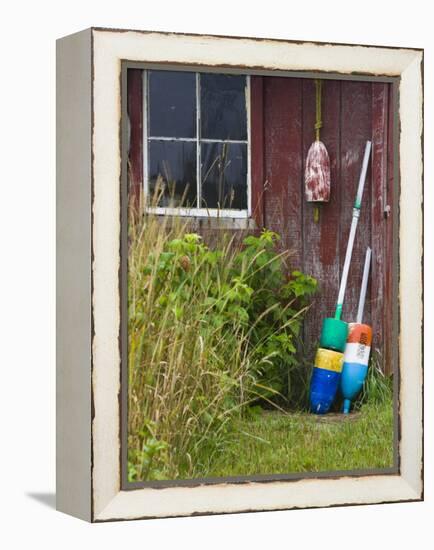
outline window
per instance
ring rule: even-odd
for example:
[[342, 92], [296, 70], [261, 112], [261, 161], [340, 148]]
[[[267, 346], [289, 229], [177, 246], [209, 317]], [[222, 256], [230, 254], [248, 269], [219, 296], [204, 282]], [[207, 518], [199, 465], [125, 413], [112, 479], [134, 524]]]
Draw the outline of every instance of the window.
[[240, 75], [154, 70], [146, 70], [143, 77], [144, 101], [144, 155], [145, 193], [149, 210], [157, 213], [201, 216], [246, 217], [250, 214], [249, 119], [248, 114], [249, 76]]

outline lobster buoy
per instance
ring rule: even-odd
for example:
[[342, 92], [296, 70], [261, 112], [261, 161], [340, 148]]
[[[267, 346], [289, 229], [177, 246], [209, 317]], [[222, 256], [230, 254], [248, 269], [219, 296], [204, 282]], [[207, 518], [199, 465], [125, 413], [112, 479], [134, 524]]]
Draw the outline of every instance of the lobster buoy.
[[314, 221], [318, 223], [319, 217], [319, 209], [317, 205], [326, 202], [330, 201], [330, 159], [325, 145], [320, 139], [320, 130], [323, 126], [321, 110], [322, 80], [315, 79], [316, 97], [316, 120], [314, 128], [315, 130], [315, 140], [309, 148], [306, 160], [304, 180], [305, 180], [305, 194], [307, 202], [315, 203], [314, 212]]
[[334, 400], [339, 386], [340, 379], [343, 363], [343, 353], [336, 351], [323, 348], [318, 348], [315, 359], [310, 385], [310, 407], [312, 412], [316, 414], [325, 414], [329, 411]]
[[340, 319], [333, 318], [329, 317], [324, 319], [320, 337], [320, 347], [322, 348], [329, 349], [340, 352], [344, 352], [347, 340], [348, 332], [348, 323]]
[[344, 354], [344, 361], [341, 378], [341, 391], [344, 398], [343, 412], [347, 415], [350, 411], [351, 403], [362, 389], [367, 374], [372, 338], [372, 330], [369, 325], [360, 323], [350, 323], [349, 328], [349, 335]]
[[330, 198], [330, 159], [326, 148], [323, 142], [318, 140], [313, 142], [309, 149], [306, 162], [305, 175], [305, 194], [307, 202], [328, 202]]

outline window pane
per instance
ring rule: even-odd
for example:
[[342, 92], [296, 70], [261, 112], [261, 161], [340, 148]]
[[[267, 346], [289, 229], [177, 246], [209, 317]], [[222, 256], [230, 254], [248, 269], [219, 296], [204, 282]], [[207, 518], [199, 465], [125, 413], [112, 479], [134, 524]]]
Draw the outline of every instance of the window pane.
[[149, 141], [149, 205], [156, 206], [178, 207], [182, 206], [189, 207], [196, 206], [196, 142], [170, 141]]
[[246, 83], [246, 76], [215, 74], [200, 74], [201, 106], [201, 137], [207, 139], [216, 139], [247, 140], [247, 123], [245, 89]]
[[196, 134], [196, 74], [177, 71], [148, 71], [149, 93], [148, 97], [149, 127], [149, 135], [159, 137], [187, 137], [194, 138]]
[[217, 208], [247, 209], [247, 144], [221, 143], [201, 143], [202, 184], [202, 207]]

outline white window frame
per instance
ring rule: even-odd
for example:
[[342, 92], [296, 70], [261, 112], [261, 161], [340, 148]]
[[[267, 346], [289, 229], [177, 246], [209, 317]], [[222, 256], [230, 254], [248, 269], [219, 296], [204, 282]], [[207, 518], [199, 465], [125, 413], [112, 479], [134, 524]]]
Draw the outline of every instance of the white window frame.
[[[196, 80], [195, 88], [196, 92], [196, 137], [188, 138], [149, 136], [148, 122], [149, 118], [148, 81], [148, 71], [154, 69], [144, 69], [142, 77], [143, 95], [143, 173], [144, 196], [146, 201], [149, 195], [149, 149], [148, 145], [149, 141], [171, 141], [196, 142], [196, 191], [198, 204], [200, 204], [201, 198], [201, 143], [230, 143], [247, 145], [247, 209], [225, 209], [194, 207], [190, 208], [182, 207], [154, 207], [146, 206], [146, 211], [153, 214], [189, 217], [202, 217], [244, 219], [250, 218], [252, 209], [251, 200], [251, 110], [251, 96], [250, 75], [243, 75], [246, 79], [245, 94], [247, 125], [247, 140], [225, 140], [201, 138], [200, 132], [201, 124], [200, 79], [200, 73], [205, 75], [206, 71], [187, 71], [194, 72]], [[169, 68], [163, 70], [172, 70], [182, 72], [182, 70]], [[223, 72], [218, 74], [227, 74]]]

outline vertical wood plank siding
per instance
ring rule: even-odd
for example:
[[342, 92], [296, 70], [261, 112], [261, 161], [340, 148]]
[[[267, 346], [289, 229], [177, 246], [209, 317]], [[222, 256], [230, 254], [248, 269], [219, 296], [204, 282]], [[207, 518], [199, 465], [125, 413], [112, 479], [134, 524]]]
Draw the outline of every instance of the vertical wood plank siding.
[[[387, 133], [388, 137], [387, 150], [387, 179], [385, 183], [385, 189], [386, 207], [390, 206], [390, 211], [383, 216], [383, 223], [385, 226], [385, 271], [384, 322], [383, 351], [387, 365], [391, 365], [393, 354], [391, 337], [393, 324], [392, 319], [393, 289], [393, 271], [392, 267], [393, 257], [393, 244], [394, 235], [393, 231], [397, 220], [394, 220], [394, 210], [391, 206], [400, 198], [394, 194], [396, 187], [394, 184], [394, 162], [399, 160], [394, 158], [395, 151], [394, 136], [395, 131], [394, 124], [394, 106], [395, 102], [394, 93], [394, 88], [390, 84], [388, 91], [388, 105], [387, 109], [388, 115], [388, 126]], [[398, 273], [394, 276], [398, 277]]]
[[[372, 138], [372, 126], [371, 83], [361, 82], [342, 82], [341, 117], [341, 151], [340, 155], [341, 169], [340, 184], [336, 190], [341, 196], [340, 219], [340, 274], [343, 266], [352, 216], [352, 211], [357, 190], [360, 172], [362, 164], [366, 141]], [[360, 290], [364, 260], [367, 246], [371, 245], [371, 187], [372, 153], [370, 163], [371, 168], [367, 174], [360, 216], [348, 278], [348, 282], [343, 310], [343, 318], [348, 321], [355, 320]], [[371, 289], [369, 284], [366, 299], [368, 305], [365, 309], [364, 318], [365, 323], [371, 324]], [[373, 250], [373, 256], [377, 256], [379, 250]]]
[[[308, 149], [314, 138], [315, 106], [315, 90], [313, 80], [264, 77], [264, 95], [265, 177], [267, 184], [264, 198], [265, 225], [283, 235], [283, 245], [293, 252], [290, 269], [300, 269], [319, 279], [320, 291], [306, 319], [304, 330], [306, 356], [311, 361], [318, 342], [322, 319], [333, 314], [345, 254], [353, 207], [366, 140], [370, 139], [373, 143], [371, 162], [367, 177], [343, 312], [344, 320], [354, 320], [356, 315], [366, 246], [373, 248], [372, 278], [368, 289], [364, 320], [372, 325], [374, 330], [373, 348], [377, 351], [387, 372], [393, 371], [390, 362], [392, 301], [392, 215], [385, 217], [384, 210], [386, 203], [391, 205], [393, 185], [393, 153], [390, 136], [393, 130], [390, 113], [389, 84], [379, 83], [324, 80], [322, 103], [323, 128], [320, 135], [330, 154], [332, 191], [330, 203], [321, 204], [318, 223], [314, 221], [313, 205], [305, 202], [303, 181], [304, 165]], [[253, 100], [252, 111], [256, 108]]]
[[[283, 236], [282, 245], [291, 251], [291, 259], [294, 266], [302, 265], [303, 253], [303, 241], [302, 206], [304, 199], [301, 191], [303, 162], [301, 154], [302, 146], [302, 80], [282, 77], [264, 78], [265, 103], [264, 107], [265, 171], [267, 185], [265, 193], [265, 224], [267, 228], [277, 232]], [[252, 127], [252, 134], [256, 131]]]
[[[372, 119], [373, 125], [372, 138], [373, 142], [372, 153], [372, 184], [371, 199], [372, 217], [375, 223], [372, 223], [372, 250], [387, 252], [387, 226], [391, 224], [391, 220], [385, 217], [384, 212], [387, 202], [387, 161], [388, 141], [388, 85], [381, 83], [372, 83]], [[376, 253], [372, 259], [372, 276], [371, 280], [372, 298], [372, 318], [379, 320], [373, 326], [373, 337], [374, 349], [376, 342], [383, 342], [383, 334], [388, 321], [384, 309], [384, 305], [386, 298], [386, 283], [387, 259], [386, 255]], [[386, 341], [384, 349], [380, 350], [386, 358]]]

